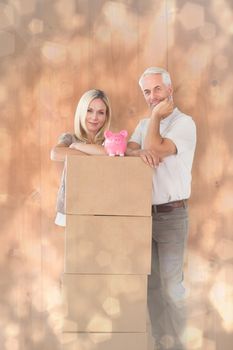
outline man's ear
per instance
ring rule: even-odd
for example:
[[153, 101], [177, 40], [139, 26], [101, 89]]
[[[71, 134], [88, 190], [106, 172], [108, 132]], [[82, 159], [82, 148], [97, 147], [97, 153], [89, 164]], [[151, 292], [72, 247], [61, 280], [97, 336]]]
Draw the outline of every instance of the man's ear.
[[168, 85], [168, 90], [169, 96], [172, 96], [173, 94], [173, 88], [171, 84], [169, 87]]

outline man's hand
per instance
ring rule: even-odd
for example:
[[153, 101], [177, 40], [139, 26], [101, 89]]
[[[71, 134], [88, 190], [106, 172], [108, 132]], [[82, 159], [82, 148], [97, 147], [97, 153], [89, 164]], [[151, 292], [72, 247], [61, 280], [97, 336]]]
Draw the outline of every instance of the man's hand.
[[143, 162], [150, 166], [150, 167], [155, 168], [158, 166], [161, 161], [161, 159], [151, 150], [140, 150], [139, 153], [140, 158], [144, 161]]
[[153, 118], [163, 119], [167, 117], [168, 115], [172, 113], [174, 108], [174, 104], [172, 99], [170, 96], [159, 103], [153, 108], [151, 116]]
[[133, 149], [128, 149], [126, 153], [126, 155], [133, 156], [137, 156], [141, 158], [145, 164], [146, 164], [153, 168], [156, 168], [162, 160], [162, 159], [157, 156], [152, 150], [145, 150], [139, 149], [131, 150]]

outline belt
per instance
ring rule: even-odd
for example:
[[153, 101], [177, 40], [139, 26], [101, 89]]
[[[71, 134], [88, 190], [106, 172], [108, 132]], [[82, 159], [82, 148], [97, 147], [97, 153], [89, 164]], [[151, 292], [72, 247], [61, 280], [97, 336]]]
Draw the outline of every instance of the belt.
[[187, 206], [187, 199], [182, 199], [184, 200], [180, 200], [166, 203], [157, 205], [152, 205], [152, 213], [154, 213], [159, 212], [157, 213], [164, 212], [170, 212], [177, 208], [182, 208], [180, 207], [186, 208]]

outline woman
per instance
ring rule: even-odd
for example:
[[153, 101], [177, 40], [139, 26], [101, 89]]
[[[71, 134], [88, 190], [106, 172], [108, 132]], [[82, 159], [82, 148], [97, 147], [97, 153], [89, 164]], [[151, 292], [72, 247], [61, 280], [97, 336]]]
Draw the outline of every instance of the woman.
[[[104, 92], [100, 90], [94, 89], [84, 93], [77, 106], [74, 122], [74, 134], [69, 133], [65, 133], [60, 136], [58, 143], [51, 151], [51, 159], [55, 161], [64, 161], [67, 154], [68, 155], [105, 155], [106, 153], [104, 147], [102, 146], [104, 139], [104, 132], [109, 128], [111, 116], [111, 110], [108, 98]], [[66, 169], [64, 167], [57, 199], [57, 213], [55, 223], [60, 226], [65, 226], [65, 173]]]

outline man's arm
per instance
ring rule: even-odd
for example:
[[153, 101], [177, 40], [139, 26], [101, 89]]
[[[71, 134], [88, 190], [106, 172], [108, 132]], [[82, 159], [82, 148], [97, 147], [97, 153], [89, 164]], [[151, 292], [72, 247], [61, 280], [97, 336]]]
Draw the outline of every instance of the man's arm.
[[127, 156], [134, 156], [141, 157], [142, 160], [148, 165], [153, 168], [154, 168], [159, 164], [160, 160], [159, 158], [153, 151], [149, 150], [142, 150], [140, 145], [138, 143], [134, 142], [128, 142], [126, 153]]
[[161, 102], [155, 106], [152, 112], [148, 128], [147, 134], [144, 142], [145, 148], [153, 152], [158, 156], [162, 158], [172, 155], [176, 154], [177, 152], [176, 146], [172, 140], [164, 138], [160, 135], [160, 121], [165, 118], [172, 113], [173, 109], [173, 103], [171, 99], [166, 99]]

